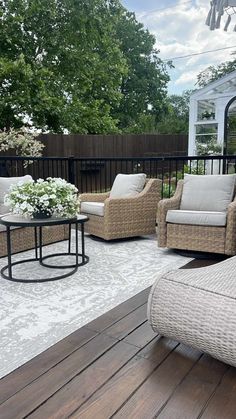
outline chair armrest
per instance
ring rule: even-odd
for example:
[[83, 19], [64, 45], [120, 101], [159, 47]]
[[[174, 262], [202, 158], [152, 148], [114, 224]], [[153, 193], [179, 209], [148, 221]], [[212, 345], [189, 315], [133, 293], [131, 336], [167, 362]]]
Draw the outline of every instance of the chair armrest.
[[114, 217], [118, 219], [122, 218], [122, 214], [125, 214], [126, 220], [132, 220], [136, 217], [145, 217], [145, 211], [154, 212], [156, 218], [157, 205], [160, 199], [161, 195], [161, 188], [162, 182], [158, 179], [149, 179], [146, 184], [143, 190], [137, 195], [133, 197], [123, 198], [107, 198], [105, 201], [104, 216], [112, 218], [114, 222]]
[[158, 205], [157, 219], [158, 223], [158, 245], [161, 247], [166, 247], [167, 237], [167, 232], [166, 217], [168, 210], [175, 209], [179, 209], [182, 195], [183, 187], [183, 180], [180, 180], [177, 185], [177, 187], [174, 195], [172, 198], [166, 199], [161, 200]]
[[182, 195], [183, 187], [183, 182], [182, 180], [178, 182], [176, 190], [174, 196], [170, 198], [164, 199], [161, 200], [158, 205], [158, 220], [163, 221], [165, 221], [166, 217], [167, 211], [171, 209], [179, 209]]
[[236, 253], [236, 196], [234, 200], [228, 205], [227, 218], [226, 235], [225, 248], [225, 253], [229, 255], [235, 255]]
[[82, 202], [104, 202], [109, 196], [110, 192], [107, 192], [103, 193], [84, 193], [79, 196], [79, 201]]

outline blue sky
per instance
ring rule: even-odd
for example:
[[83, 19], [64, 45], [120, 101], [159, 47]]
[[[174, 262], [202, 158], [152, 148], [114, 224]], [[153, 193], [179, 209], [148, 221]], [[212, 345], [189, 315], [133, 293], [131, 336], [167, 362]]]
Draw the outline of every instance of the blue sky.
[[[142, 23], [156, 38], [156, 46], [160, 51], [159, 58], [166, 59], [178, 56], [187, 55], [204, 51], [232, 46], [236, 46], [236, 32], [233, 32], [233, 28], [236, 23], [236, 15], [232, 17], [232, 21], [227, 32], [223, 31], [223, 27], [226, 19], [223, 15], [221, 28], [214, 31], [210, 31], [205, 22], [209, 8], [210, 0], [158, 0], [121, 0], [121, 3], [129, 10], [135, 12], [138, 21]], [[169, 93], [181, 94], [184, 90], [195, 88], [197, 74], [210, 65], [216, 65], [227, 60], [233, 59], [231, 54], [236, 48], [188, 58], [173, 61], [175, 69], [169, 71], [171, 79], [168, 88]]]

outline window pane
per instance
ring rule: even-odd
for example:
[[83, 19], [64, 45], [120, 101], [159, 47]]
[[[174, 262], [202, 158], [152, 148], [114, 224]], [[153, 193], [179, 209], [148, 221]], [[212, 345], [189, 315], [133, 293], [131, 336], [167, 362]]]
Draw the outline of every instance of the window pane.
[[217, 134], [217, 130], [218, 124], [203, 124], [201, 125], [196, 125], [196, 135], [202, 135]]
[[198, 121], [205, 120], [214, 120], [215, 118], [215, 102], [214, 100], [206, 99], [204, 100], [199, 100], [198, 102], [197, 115], [197, 119]]
[[209, 134], [205, 135], [197, 135], [196, 137], [196, 141], [199, 143], [205, 143], [211, 141], [215, 141], [216, 143], [217, 139], [217, 135], [215, 134]]

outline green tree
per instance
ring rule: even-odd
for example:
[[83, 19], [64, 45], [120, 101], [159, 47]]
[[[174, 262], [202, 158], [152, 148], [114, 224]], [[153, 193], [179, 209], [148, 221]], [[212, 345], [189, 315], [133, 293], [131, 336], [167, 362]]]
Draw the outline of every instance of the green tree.
[[236, 70], [236, 59], [228, 61], [215, 66], [210, 66], [198, 74], [197, 79], [197, 84], [199, 87], [203, 87], [212, 82], [235, 70]]
[[0, 128], [20, 127], [28, 118], [35, 127], [58, 132], [66, 129], [70, 132], [91, 133], [103, 133], [117, 131], [117, 121], [111, 114], [111, 109], [119, 103], [122, 95], [119, 88], [121, 79], [127, 72], [127, 66], [116, 35], [117, 17], [113, 12], [111, 6], [113, 1], [99, 0], [0, 0]]
[[182, 95], [171, 95], [167, 98], [166, 103], [166, 110], [165, 114], [163, 114], [159, 120], [156, 125], [156, 131], [163, 134], [169, 134], [173, 133], [174, 134], [183, 133], [187, 134], [189, 126], [189, 99], [192, 92], [191, 90], [187, 90], [182, 93]]
[[167, 72], [167, 66], [158, 56], [159, 51], [155, 47], [155, 37], [149, 31], [144, 29], [143, 25], [137, 21], [134, 13], [129, 12], [118, 4], [120, 2], [113, 2], [114, 15], [118, 16], [116, 35], [119, 40], [121, 49], [128, 65], [128, 72], [122, 76], [121, 87], [122, 99], [113, 109], [112, 115], [119, 120], [119, 128], [126, 132], [137, 132], [142, 125], [142, 122], [146, 121], [144, 125], [150, 125], [150, 116], [163, 113], [163, 105], [167, 92], [167, 83], [169, 80], [169, 76]]

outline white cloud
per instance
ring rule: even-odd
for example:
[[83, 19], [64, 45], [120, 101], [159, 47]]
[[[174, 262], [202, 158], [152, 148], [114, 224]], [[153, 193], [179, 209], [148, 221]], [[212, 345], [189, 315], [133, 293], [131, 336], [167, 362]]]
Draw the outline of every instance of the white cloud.
[[[197, 0], [194, 4], [185, 0], [180, 0], [177, 7], [169, 7], [164, 10], [145, 12], [145, 1], [143, 1], [143, 11], [136, 14], [138, 20], [142, 22], [149, 31], [154, 34], [157, 40], [156, 44], [156, 48], [160, 50], [160, 58], [165, 59], [173, 58], [178, 56], [187, 55], [204, 52], [210, 50], [234, 46], [236, 50], [236, 33], [232, 31], [236, 21], [236, 15], [232, 16], [232, 20], [227, 33], [223, 29], [225, 20], [225, 16], [223, 16], [221, 28], [212, 32], [205, 24], [206, 17], [209, 9], [209, 1], [203, 0]], [[169, 86], [171, 92], [178, 92], [182, 89], [194, 88], [197, 74], [210, 65], [216, 65], [220, 63], [233, 58], [231, 54], [234, 50], [234, 48], [230, 49], [204, 54], [173, 61], [176, 69], [170, 71], [172, 81]]]
[[201, 65], [197, 67], [197, 69], [182, 73], [179, 78], [176, 79], [175, 83], [178, 85], [185, 85], [191, 83], [194, 85], [196, 81], [197, 77], [197, 76], [205, 67], [205, 65]]

